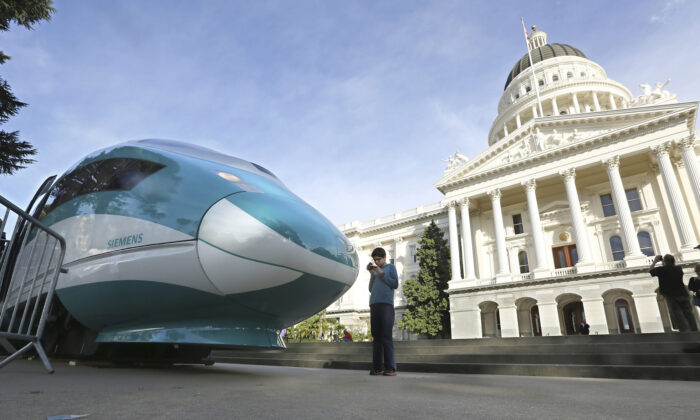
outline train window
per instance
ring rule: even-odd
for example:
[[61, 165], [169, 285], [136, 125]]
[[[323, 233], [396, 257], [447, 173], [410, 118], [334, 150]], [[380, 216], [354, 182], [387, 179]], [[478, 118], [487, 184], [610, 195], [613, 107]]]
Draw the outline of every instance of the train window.
[[47, 214], [55, 208], [68, 201], [79, 196], [102, 191], [108, 191], [129, 190], [149, 176], [161, 169], [164, 165], [149, 161], [127, 158], [111, 158], [90, 163], [76, 169], [59, 180], [50, 192], [46, 205], [42, 211], [43, 215]]

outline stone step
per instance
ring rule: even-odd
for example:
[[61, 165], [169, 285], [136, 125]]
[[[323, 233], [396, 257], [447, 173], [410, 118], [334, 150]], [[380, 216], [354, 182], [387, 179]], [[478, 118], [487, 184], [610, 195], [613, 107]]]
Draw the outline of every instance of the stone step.
[[[593, 336], [502, 338], [475, 340], [426, 340], [395, 343], [398, 367], [402, 371], [446, 373], [494, 374], [645, 379], [700, 380], [700, 353], [686, 351], [700, 350], [700, 333], [671, 333], [621, 336]], [[356, 342], [352, 343], [290, 343], [286, 350], [252, 349], [218, 350], [212, 352], [212, 360], [218, 362], [308, 367], [370, 370], [371, 365], [372, 342]]]
[[[397, 354], [397, 360], [414, 363], [481, 363], [504, 364], [546, 364], [599, 365], [671, 366], [695, 366], [700, 367], [700, 353], [692, 354], [663, 353], [659, 354], [557, 354], [553, 355], [531, 354], [494, 354], [462, 355], [458, 354], [444, 355], [432, 355], [428, 354], [416, 355], [407, 355]], [[290, 360], [317, 360], [363, 362], [371, 361], [371, 351], [364, 354], [342, 354], [294, 353], [262, 354], [251, 352], [217, 352], [211, 355], [214, 360], [220, 360], [236, 358], [249, 359]]]
[[[585, 377], [631, 379], [682, 380], [700, 381], [700, 366], [646, 366], [624, 365], [577, 365], [555, 364], [515, 364], [477, 363], [431, 363], [397, 362], [398, 372], [418, 372], [464, 374], [513, 375], [537, 376], [574, 377]], [[215, 359], [216, 362], [315, 368], [350, 369], [370, 371], [371, 367], [371, 362], [339, 360], [309, 359], [294, 359], [244, 358], [228, 357]]]

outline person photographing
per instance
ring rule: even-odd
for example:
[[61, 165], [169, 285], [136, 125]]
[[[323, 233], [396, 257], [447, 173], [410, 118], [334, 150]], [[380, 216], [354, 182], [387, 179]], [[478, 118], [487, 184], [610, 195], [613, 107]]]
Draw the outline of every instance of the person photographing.
[[395, 315], [394, 308], [394, 290], [398, 288], [398, 277], [395, 266], [386, 262], [386, 251], [380, 247], [374, 249], [371, 256], [374, 263], [370, 262], [366, 268], [370, 275], [369, 289], [370, 293], [370, 310], [371, 332], [373, 339], [373, 365], [369, 375], [396, 376], [396, 364], [392, 334]]
[[[680, 332], [697, 331], [697, 327], [690, 302], [689, 296], [683, 282], [683, 271], [681, 267], [675, 265], [675, 258], [669, 254], [663, 256], [657, 255], [652, 262], [650, 268], [650, 275], [658, 277], [659, 289], [659, 293], [663, 296], [669, 310], [670, 316]], [[656, 263], [663, 261], [663, 266], [655, 267]]]

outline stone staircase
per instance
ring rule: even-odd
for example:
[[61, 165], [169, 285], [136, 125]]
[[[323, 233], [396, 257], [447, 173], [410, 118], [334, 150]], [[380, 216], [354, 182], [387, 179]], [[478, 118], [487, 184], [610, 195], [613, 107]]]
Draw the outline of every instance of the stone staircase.
[[[395, 342], [398, 371], [413, 372], [521, 375], [534, 376], [585, 377], [640, 379], [686, 380], [700, 380], [700, 333], [662, 333], [656, 334], [572, 336], [552, 337], [496, 338], [453, 340], [428, 340]], [[211, 357], [214, 362], [322, 368], [371, 370], [372, 342], [355, 343], [289, 343], [287, 350], [246, 349], [213, 351]]]

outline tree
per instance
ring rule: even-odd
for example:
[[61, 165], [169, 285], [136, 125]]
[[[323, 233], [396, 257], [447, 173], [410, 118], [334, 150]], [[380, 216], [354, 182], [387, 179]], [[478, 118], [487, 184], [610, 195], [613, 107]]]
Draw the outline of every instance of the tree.
[[[50, 20], [51, 14], [56, 11], [52, 6], [52, 0], [2, 0], [0, 4], [0, 31], [8, 31], [12, 22], [31, 30], [33, 24], [43, 20]], [[21, 169], [34, 162], [31, 158], [37, 152], [29, 142], [20, 140], [18, 131], [8, 132], [0, 129], [0, 174], [11, 174], [17, 170]], [[16, 115], [22, 107], [28, 105], [18, 100], [12, 92], [10, 86], [4, 79], [0, 78], [0, 124], [6, 123], [10, 117]], [[4, 63], [11, 58], [0, 50], [0, 64]]]
[[403, 286], [403, 293], [408, 305], [397, 327], [415, 333], [426, 334], [432, 338], [439, 336], [443, 338], [450, 338], [449, 299], [445, 291], [448, 287], [448, 282], [451, 278], [450, 257], [450, 251], [442, 232], [433, 220], [423, 233], [419, 243], [419, 248], [416, 253], [420, 267], [417, 278], [408, 279]]
[[321, 334], [324, 334], [324, 337], [328, 337], [328, 334], [338, 334], [344, 330], [345, 326], [339, 323], [339, 320], [335, 318], [326, 318], [325, 315], [326, 311], [324, 310], [293, 326], [287, 328], [287, 336], [290, 341], [296, 339], [300, 342], [303, 340], [315, 339], [319, 339]]

